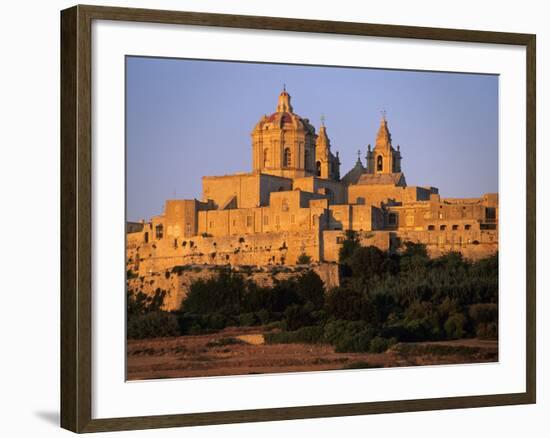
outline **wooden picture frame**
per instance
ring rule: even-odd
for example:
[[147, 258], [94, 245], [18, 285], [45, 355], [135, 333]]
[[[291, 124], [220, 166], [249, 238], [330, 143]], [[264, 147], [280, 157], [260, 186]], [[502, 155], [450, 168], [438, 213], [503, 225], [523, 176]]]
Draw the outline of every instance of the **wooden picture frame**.
[[[267, 17], [86, 6], [76, 6], [61, 12], [61, 426], [75, 432], [90, 432], [298, 419], [506, 405], [536, 403], [536, 296], [535, 273], [536, 259], [535, 225], [536, 210], [535, 101], [536, 81], [535, 75], [536, 35], [526, 34], [309, 20]], [[527, 149], [526, 238], [526, 310], [526, 391], [520, 393], [326, 405], [169, 415], [92, 419], [92, 272], [91, 268], [92, 224], [91, 204], [92, 194], [91, 118], [92, 114], [91, 74], [92, 65], [91, 28], [92, 20], [108, 20], [302, 32], [497, 44], [525, 46], [526, 50], [526, 145]]]

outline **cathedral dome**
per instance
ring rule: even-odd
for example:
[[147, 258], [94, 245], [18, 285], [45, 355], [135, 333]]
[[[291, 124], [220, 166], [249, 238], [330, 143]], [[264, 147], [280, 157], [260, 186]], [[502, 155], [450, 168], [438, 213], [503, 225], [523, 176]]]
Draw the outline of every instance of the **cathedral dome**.
[[279, 95], [277, 107], [275, 112], [269, 115], [263, 116], [254, 129], [263, 129], [278, 128], [280, 129], [288, 125], [287, 128], [292, 128], [305, 131], [312, 134], [315, 134], [315, 128], [309, 123], [309, 119], [301, 117], [293, 112], [293, 108], [291, 104], [291, 95], [284, 89]]
[[294, 112], [291, 102], [291, 95], [284, 89], [279, 95], [275, 112], [263, 116], [255, 126], [251, 134], [253, 150], [253, 166], [254, 172], [294, 178], [314, 174], [316, 162], [315, 143], [317, 137], [313, 126], [307, 118], [302, 118]]

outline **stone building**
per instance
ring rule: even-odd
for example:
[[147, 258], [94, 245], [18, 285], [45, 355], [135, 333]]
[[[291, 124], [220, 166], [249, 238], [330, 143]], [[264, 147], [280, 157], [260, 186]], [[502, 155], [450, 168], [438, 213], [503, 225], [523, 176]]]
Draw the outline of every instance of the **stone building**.
[[262, 117], [252, 130], [252, 172], [229, 175], [202, 177], [202, 199], [185, 200], [175, 199], [166, 201], [163, 213], [146, 222], [127, 224], [128, 268], [141, 274], [161, 271], [177, 265], [195, 264], [268, 265], [294, 265], [301, 255], [307, 255], [315, 263], [336, 262], [347, 229], [356, 231], [363, 243], [394, 251], [406, 240], [427, 244], [430, 254], [437, 255], [453, 250], [475, 259], [494, 253], [498, 248], [498, 194], [486, 194], [478, 198], [468, 199], [442, 198], [435, 187], [408, 186], [401, 165], [402, 158], [399, 146], [394, 148], [386, 116], [382, 117], [374, 148], [368, 147], [365, 167], [359, 155], [356, 165], [341, 178], [338, 153], [333, 153], [326, 126], [322, 123], [318, 134], [309, 120], [295, 114], [288, 91], [284, 90], [280, 93], [275, 113]]

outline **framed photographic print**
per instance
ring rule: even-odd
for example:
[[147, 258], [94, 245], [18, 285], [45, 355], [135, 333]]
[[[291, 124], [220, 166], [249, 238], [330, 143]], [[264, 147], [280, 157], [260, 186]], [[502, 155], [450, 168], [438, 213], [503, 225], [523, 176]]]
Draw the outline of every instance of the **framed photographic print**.
[[62, 225], [61, 426], [77, 432], [137, 429], [535, 403], [535, 35], [89, 6], [76, 6], [61, 12]]

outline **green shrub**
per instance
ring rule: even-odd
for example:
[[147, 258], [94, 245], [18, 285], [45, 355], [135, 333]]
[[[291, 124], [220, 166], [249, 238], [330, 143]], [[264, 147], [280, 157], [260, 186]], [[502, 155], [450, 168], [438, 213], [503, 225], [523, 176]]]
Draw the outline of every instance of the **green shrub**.
[[258, 321], [258, 320], [255, 313], [253, 312], [249, 313], [240, 314], [239, 317], [239, 325], [242, 326], [253, 326], [257, 325]]
[[354, 288], [348, 287], [338, 287], [331, 290], [326, 297], [326, 306], [329, 313], [333, 318], [341, 320], [357, 320], [361, 319], [361, 311], [360, 304], [363, 298], [362, 292]]
[[334, 345], [342, 338], [351, 336], [356, 334], [367, 329], [367, 325], [362, 321], [331, 320], [324, 326], [324, 330], [323, 337], [326, 342]]
[[165, 298], [167, 294], [167, 292], [159, 288], [152, 294], [146, 294], [140, 291], [135, 292], [127, 289], [127, 316], [147, 314], [146, 313], [159, 311], [163, 307]]
[[345, 334], [342, 338], [338, 339], [334, 345], [336, 352], [348, 353], [361, 352], [368, 352], [370, 347], [371, 337], [372, 333], [369, 331], [364, 331], [354, 334]]
[[168, 312], [160, 311], [156, 311], [143, 314], [132, 315], [128, 318], [127, 325], [127, 337], [130, 339], [139, 339], [163, 337], [176, 336], [180, 334], [178, 323], [176, 316]]
[[287, 330], [294, 331], [302, 327], [307, 326], [312, 324], [312, 318], [310, 313], [304, 307], [295, 304], [290, 306], [285, 310], [284, 315], [284, 320]]
[[205, 320], [203, 325], [205, 328], [209, 328], [215, 330], [220, 330], [232, 324], [234, 321], [230, 318], [223, 314], [219, 313], [215, 313], [209, 314], [204, 315]]
[[381, 335], [386, 338], [395, 338], [401, 342], [416, 342], [439, 338], [439, 331], [438, 327], [435, 327], [430, 319], [424, 318], [422, 319], [416, 319], [407, 321], [405, 320], [401, 320], [385, 327], [381, 331]]
[[463, 314], [455, 313], [450, 316], [444, 324], [444, 328], [448, 338], [453, 339], [459, 339], [464, 337], [466, 333], [465, 330], [466, 319]]
[[256, 318], [259, 320], [260, 324], [265, 324], [269, 323], [271, 319], [271, 315], [269, 311], [265, 309], [261, 309], [257, 312], [256, 313]]
[[376, 337], [375, 337], [371, 340], [369, 348], [369, 352], [374, 353], [382, 353], [384, 352], [393, 345], [397, 342], [395, 338], [388, 339], [378, 336]]
[[295, 331], [288, 331], [269, 333], [264, 334], [264, 339], [267, 344], [286, 343], [300, 343], [313, 344], [322, 342], [323, 336], [323, 328], [318, 326], [311, 326], [309, 327], [303, 327]]
[[370, 342], [377, 332], [372, 327], [368, 326], [365, 322], [361, 321], [331, 320], [324, 326], [323, 339], [324, 341], [333, 345], [336, 352], [369, 352]]
[[311, 262], [311, 257], [308, 255], [304, 253], [303, 253], [299, 255], [299, 256], [296, 263], [299, 265], [309, 265]]
[[325, 302], [325, 291], [324, 284], [318, 274], [311, 270], [309, 270], [299, 276], [295, 281], [295, 287], [298, 300], [301, 304], [305, 304], [309, 302], [313, 304], [314, 309], [321, 309]]
[[498, 323], [494, 322], [488, 323], [479, 323], [476, 327], [476, 335], [479, 339], [494, 340], [498, 339]]
[[484, 323], [490, 323], [498, 321], [498, 305], [493, 303], [478, 303], [470, 306], [468, 312], [475, 324]]
[[364, 281], [374, 281], [381, 277], [385, 274], [386, 268], [387, 253], [374, 246], [370, 246], [357, 248], [349, 258], [347, 263], [351, 269], [352, 275]]
[[240, 305], [241, 297], [245, 288], [245, 284], [242, 277], [226, 269], [220, 271], [218, 276], [205, 280], [199, 280], [191, 284], [189, 292], [186, 297], [182, 302], [181, 311], [199, 314], [219, 313], [225, 315], [238, 315], [240, 313]]

